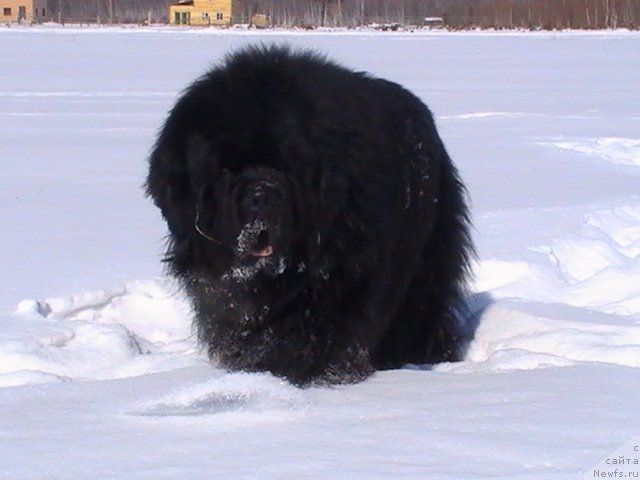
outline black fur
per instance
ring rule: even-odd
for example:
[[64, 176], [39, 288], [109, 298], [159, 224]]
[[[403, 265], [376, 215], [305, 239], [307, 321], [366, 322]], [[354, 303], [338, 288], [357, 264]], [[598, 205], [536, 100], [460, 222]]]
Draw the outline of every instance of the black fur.
[[250, 47], [235, 53], [190, 86], [177, 102], [160, 133], [151, 157], [146, 190], [161, 210], [171, 232], [167, 258], [171, 273], [182, 282], [193, 302], [199, 338], [213, 358], [229, 369], [272, 372], [295, 383], [360, 381], [376, 369], [394, 368], [409, 363], [431, 363], [457, 359], [456, 306], [460, 302], [472, 249], [464, 188], [437, 132], [430, 112], [418, 98], [394, 83], [343, 68], [311, 52], [295, 52], [283, 47]]

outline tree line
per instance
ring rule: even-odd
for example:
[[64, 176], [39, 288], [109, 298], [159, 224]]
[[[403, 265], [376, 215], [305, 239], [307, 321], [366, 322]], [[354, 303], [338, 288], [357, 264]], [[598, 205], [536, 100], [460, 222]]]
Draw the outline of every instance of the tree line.
[[[640, 0], [244, 0], [237, 20], [247, 24], [254, 13], [268, 14], [272, 26], [285, 27], [314, 28], [322, 26], [337, 27], [354, 27], [370, 25], [380, 25], [393, 28], [402, 27], [420, 27], [428, 23], [435, 23], [450, 29], [486, 28], [505, 29], [596, 29], [619, 28], [639, 29], [640, 25]], [[49, 0], [48, 8], [54, 19], [64, 22], [139, 23], [149, 21], [153, 23], [167, 22], [168, 6], [172, 1], [164, 0]], [[442, 21], [427, 20], [439, 17]]]

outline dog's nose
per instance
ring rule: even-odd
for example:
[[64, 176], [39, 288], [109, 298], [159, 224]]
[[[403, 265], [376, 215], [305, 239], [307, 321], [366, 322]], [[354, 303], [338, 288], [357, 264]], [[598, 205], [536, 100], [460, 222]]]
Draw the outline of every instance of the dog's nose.
[[269, 202], [267, 196], [262, 192], [257, 192], [249, 192], [245, 198], [244, 203], [246, 209], [249, 213], [256, 214], [263, 212], [266, 207], [268, 207]]
[[270, 194], [264, 190], [260, 189], [253, 194], [250, 205], [251, 210], [255, 211], [259, 211], [269, 207], [270, 201]]
[[264, 183], [259, 183], [250, 190], [248, 194], [249, 197], [246, 203], [250, 211], [255, 213], [259, 212], [263, 212], [273, 207], [275, 201], [280, 195], [276, 186]]

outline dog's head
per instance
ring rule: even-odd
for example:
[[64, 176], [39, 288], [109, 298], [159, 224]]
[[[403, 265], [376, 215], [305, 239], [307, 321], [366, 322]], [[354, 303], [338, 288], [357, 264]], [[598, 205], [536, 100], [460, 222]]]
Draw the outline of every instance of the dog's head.
[[[353, 228], [354, 219], [340, 218], [349, 197], [349, 185], [353, 178], [341, 170], [345, 157], [366, 147], [366, 142], [352, 144], [354, 136], [334, 126], [333, 117], [322, 113], [335, 107], [333, 102], [321, 102], [304, 86], [294, 82], [285, 62], [270, 60], [253, 66], [262, 72], [259, 76], [247, 76], [241, 61], [215, 69], [190, 86], [173, 108], [158, 138], [150, 159], [147, 192], [161, 210], [171, 232], [167, 258], [172, 272], [180, 277], [207, 276], [213, 279], [236, 271], [238, 278], [253, 278], [259, 273], [276, 276], [288, 269], [307, 271], [324, 264], [323, 260], [333, 248], [344, 248], [346, 241], [329, 234], [338, 226], [342, 232]], [[303, 63], [319, 61], [312, 57], [301, 56]]]
[[152, 155], [147, 191], [162, 211], [171, 232], [168, 260], [174, 274], [189, 277], [196, 275], [217, 276], [228, 275], [230, 279], [245, 281], [261, 273], [271, 276], [279, 275], [288, 268], [300, 272], [321, 264], [322, 258], [332, 247], [329, 234], [347, 199], [347, 182], [341, 177], [315, 167], [314, 154], [285, 136], [287, 148], [280, 146], [269, 149], [267, 153], [255, 149], [255, 142], [234, 142], [230, 147], [197, 132], [177, 148], [160, 141]]
[[197, 241], [206, 249], [224, 249], [233, 257], [230, 273], [240, 280], [247, 279], [260, 271], [273, 275], [282, 272], [290, 260], [292, 243], [296, 222], [296, 204], [292, 186], [283, 172], [267, 167], [247, 167], [235, 172], [225, 168], [213, 173], [192, 164], [190, 173], [195, 209], [193, 232], [199, 237]]

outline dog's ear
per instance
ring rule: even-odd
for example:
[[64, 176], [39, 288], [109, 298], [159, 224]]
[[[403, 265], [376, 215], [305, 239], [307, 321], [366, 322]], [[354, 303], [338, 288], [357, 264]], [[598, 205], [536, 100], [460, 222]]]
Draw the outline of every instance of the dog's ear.
[[155, 204], [161, 211], [167, 223], [173, 239], [177, 241], [184, 240], [190, 234], [195, 216], [195, 205], [186, 162], [183, 155], [158, 145], [151, 154], [149, 161], [149, 171], [146, 183], [146, 194], [152, 198]]
[[214, 183], [219, 174], [218, 160], [210, 143], [205, 140], [201, 135], [196, 134], [189, 137], [186, 146], [186, 161], [190, 184], [193, 191], [197, 198], [202, 194], [203, 190]]

